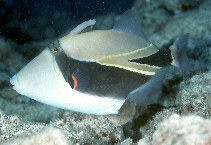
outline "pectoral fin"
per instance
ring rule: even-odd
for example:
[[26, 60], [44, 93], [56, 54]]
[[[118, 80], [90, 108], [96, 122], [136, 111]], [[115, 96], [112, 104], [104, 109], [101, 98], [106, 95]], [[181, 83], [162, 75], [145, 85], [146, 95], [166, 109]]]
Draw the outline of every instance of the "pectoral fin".
[[133, 102], [138, 106], [145, 107], [149, 105], [158, 103], [161, 96], [162, 90], [162, 86], [163, 80], [164, 80], [166, 76], [167, 68], [162, 68], [164, 69], [159, 70], [150, 80], [133, 91], [129, 93], [128, 98], [126, 98]]

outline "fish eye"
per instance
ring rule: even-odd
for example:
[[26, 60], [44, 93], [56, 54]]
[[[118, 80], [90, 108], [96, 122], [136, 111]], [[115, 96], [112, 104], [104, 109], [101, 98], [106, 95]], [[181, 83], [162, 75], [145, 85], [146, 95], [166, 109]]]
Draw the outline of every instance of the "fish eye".
[[60, 49], [56, 46], [53, 46], [51, 51], [56, 52], [60, 51], [58, 50]]
[[61, 48], [60, 43], [59, 45], [59, 41], [55, 41], [55, 42], [49, 45], [48, 47], [52, 54], [56, 55], [57, 54], [62, 51]]

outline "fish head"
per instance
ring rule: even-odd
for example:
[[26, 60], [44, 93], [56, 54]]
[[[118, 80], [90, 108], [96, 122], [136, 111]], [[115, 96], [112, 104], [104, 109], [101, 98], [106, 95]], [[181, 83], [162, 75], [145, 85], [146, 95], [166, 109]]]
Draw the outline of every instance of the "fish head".
[[64, 79], [55, 60], [54, 54], [47, 48], [44, 50], [36, 57], [31, 61], [23, 68], [16, 74], [10, 79], [10, 83], [13, 85], [13, 89], [17, 91], [19, 93], [23, 95], [28, 96], [33, 99], [37, 100], [44, 103], [51, 101], [53, 102], [58, 100], [62, 93], [64, 93], [66, 88], [70, 89], [68, 84]]
[[[10, 79], [10, 83], [13, 85], [13, 89], [17, 91], [20, 94], [28, 97], [45, 104], [64, 109], [90, 114], [100, 115], [109, 114], [114, 114], [118, 113], [118, 109], [121, 107], [124, 102], [124, 99], [117, 99], [109, 97], [101, 97], [96, 94], [89, 94], [81, 91], [85, 84], [80, 85], [80, 79], [76, 80], [78, 84], [74, 84], [72, 87], [65, 77], [61, 68], [60, 64], [63, 64], [65, 69], [65, 65], [57, 60], [57, 55], [61, 54], [59, 49], [52, 49], [52, 46], [51, 49], [47, 48], [43, 50], [40, 54], [31, 61], [16, 74]], [[72, 73], [74, 76], [73, 81], [80, 75], [84, 75], [77, 70]], [[82, 80], [87, 80], [86, 78]], [[77, 89], [76, 89], [76, 85], [77, 85]], [[79, 88], [80, 91], [77, 90]]]

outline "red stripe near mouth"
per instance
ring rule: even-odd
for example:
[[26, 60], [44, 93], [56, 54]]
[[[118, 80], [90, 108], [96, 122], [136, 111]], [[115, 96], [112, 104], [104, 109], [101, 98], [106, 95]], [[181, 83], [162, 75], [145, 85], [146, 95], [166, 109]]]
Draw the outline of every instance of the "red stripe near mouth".
[[78, 85], [78, 83], [76, 78], [73, 74], [72, 76], [72, 79], [74, 83], [74, 85], [73, 89], [76, 89]]

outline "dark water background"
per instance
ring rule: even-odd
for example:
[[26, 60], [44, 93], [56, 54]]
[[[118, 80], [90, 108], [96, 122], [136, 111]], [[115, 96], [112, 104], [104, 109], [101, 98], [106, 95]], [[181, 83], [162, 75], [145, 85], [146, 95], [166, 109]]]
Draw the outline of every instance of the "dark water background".
[[101, 1], [97, 0], [0, 0], [0, 34], [8, 39], [13, 40], [20, 44], [31, 41], [43, 40], [43, 39], [56, 37], [57, 36], [72, 28], [76, 25], [84, 21], [95, 17], [99, 15], [104, 15], [112, 12], [119, 14], [123, 12], [127, 9], [131, 7], [134, 1], [132, 0], [105, 0]]

